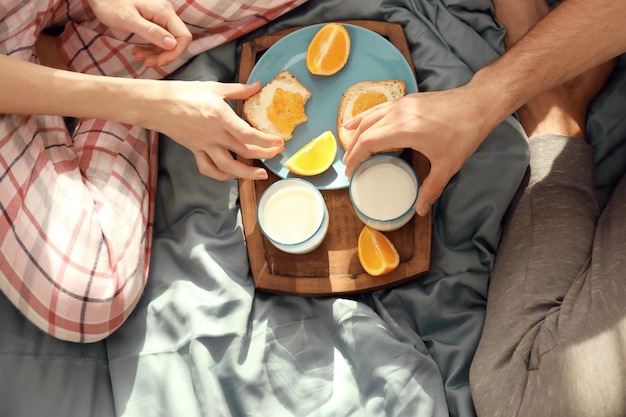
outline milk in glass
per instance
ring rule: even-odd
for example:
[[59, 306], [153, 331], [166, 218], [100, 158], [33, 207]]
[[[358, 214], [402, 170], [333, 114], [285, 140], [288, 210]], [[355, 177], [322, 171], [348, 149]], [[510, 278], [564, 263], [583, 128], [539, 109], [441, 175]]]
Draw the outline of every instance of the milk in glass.
[[324, 238], [328, 227], [328, 213], [322, 196], [313, 186], [300, 180], [284, 180], [276, 183], [264, 193], [260, 202], [258, 216], [263, 232], [275, 246], [282, 250], [292, 253], [307, 253], [318, 247]]

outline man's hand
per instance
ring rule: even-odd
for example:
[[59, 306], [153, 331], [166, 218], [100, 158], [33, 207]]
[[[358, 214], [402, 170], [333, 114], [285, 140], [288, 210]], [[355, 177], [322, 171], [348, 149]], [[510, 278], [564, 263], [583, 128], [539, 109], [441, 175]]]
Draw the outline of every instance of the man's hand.
[[355, 129], [354, 138], [345, 155], [346, 175], [351, 176], [358, 164], [373, 154], [391, 148], [411, 148], [421, 153], [428, 158], [431, 164], [431, 171], [421, 185], [416, 206], [417, 213], [422, 216], [428, 214], [433, 203], [439, 198], [452, 176], [459, 171], [463, 164], [473, 153], [492, 128], [483, 125], [486, 118], [479, 116], [480, 111], [475, 105], [480, 101], [473, 100], [470, 92], [462, 88], [457, 89], [439, 92], [410, 94], [400, 99], [379, 105], [346, 122], [345, 127], [349, 129]]

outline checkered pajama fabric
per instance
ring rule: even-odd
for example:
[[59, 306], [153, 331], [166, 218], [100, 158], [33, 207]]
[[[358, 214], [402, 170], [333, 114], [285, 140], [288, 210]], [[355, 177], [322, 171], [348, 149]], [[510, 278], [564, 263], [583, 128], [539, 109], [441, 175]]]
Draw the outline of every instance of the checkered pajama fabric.
[[[92, 342], [104, 338], [120, 326], [136, 304], [144, 288], [148, 272], [156, 180], [157, 134], [139, 127], [92, 119], [79, 120], [74, 130], [69, 133], [62, 117], [0, 114], [0, 289], [27, 318], [44, 331], [58, 338], [78, 342]], [[165, 76], [193, 56], [251, 31], [306, 1], [262, 0], [225, 1], [211, 0], [189, 1], [170, 0], [195, 38], [186, 54], [166, 68], [147, 68], [134, 60], [130, 50], [136, 44], [145, 44], [144, 40], [136, 36], [111, 30], [98, 23], [84, 0], [3, 0], [0, 6], [0, 53], [25, 61], [38, 62], [33, 46], [40, 32], [48, 26], [63, 26], [64, 30], [58, 40], [59, 51], [73, 71], [110, 76], [157, 79]]]

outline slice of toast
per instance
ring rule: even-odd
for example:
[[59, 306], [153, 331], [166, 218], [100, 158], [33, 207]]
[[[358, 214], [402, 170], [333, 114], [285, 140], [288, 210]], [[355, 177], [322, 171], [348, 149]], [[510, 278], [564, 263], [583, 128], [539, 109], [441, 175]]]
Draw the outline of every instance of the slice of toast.
[[[337, 127], [338, 139], [342, 147], [347, 150], [349, 145], [353, 138], [354, 131], [343, 128], [344, 122], [375, 105], [400, 98], [406, 94], [406, 85], [404, 81], [400, 80], [382, 80], [378, 81], [363, 81], [355, 84], [348, 88], [343, 94], [339, 104], [337, 116]], [[384, 152], [397, 151], [400, 149], [389, 149]]]
[[307, 101], [311, 98], [312, 93], [292, 74], [288, 70], [283, 70], [258, 92], [244, 101], [243, 115], [250, 125], [264, 132], [277, 135], [286, 140], [291, 139], [293, 131], [298, 125], [304, 123], [307, 119], [304, 107]]

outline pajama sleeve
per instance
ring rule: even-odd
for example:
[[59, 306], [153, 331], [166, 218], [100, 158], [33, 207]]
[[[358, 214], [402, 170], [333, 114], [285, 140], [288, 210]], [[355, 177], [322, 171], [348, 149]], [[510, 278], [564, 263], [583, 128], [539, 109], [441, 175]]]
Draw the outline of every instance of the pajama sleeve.
[[[156, 178], [158, 133], [141, 128], [97, 119], [76, 120], [76, 128], [69, 131], [63, 118], [58, 116], [0, 114], [0, 289], [25, 316], [42, 330], [60, 339], [78, 342], [93, 342], [103, 339], [117, 329], [133, 310], [144, 289], [149, 270]], [[48, 26], [64, 27], [56, 43], [61, 55], [73, 71], [104, 76], [158, 79], [163, 78], [193, 56], [238, 37], [293, 9], [305, 1], [253, 0], [227, 2], [214, 0], [187, 1], [171, 0], [174, 8], [193, 33], [194, 39], [186, 54], [166, 68], [147, 68], [133, 58], [132, 47], [146, 43], [138, 36], [109, 29], [98, 22], [84, 0], [48, 0], [44, 1], [8, 0], [0, 8], [0, 53], [22, 60], [38, 63], [34, 45], [39, 33]]]

